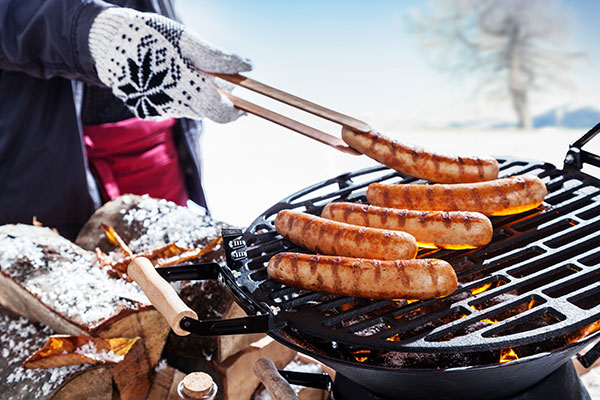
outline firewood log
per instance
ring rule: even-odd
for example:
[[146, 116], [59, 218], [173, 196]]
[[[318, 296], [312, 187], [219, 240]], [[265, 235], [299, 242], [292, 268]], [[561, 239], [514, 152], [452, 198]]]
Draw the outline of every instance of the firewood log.
[[[168, 326], [162, 317], [150, 304], [138, 286], [111, 277], [97, 265], [95, 253], [84, 250], [46, 228], [18, 224], [0, 226], [0, 304], [8, 309], [33, 321], [40, 322], [58, 333], [104, 337], [141, 337], [142, 354], [148, 369], [158, 363], [168, 332]], [[149, 384], [140, 384], [148, 391]], [[144, 398], [144, 394], [129, 398]]]
[[34, 323], [7, 310], [0, 307], [0, 358], [0, 399], [5, 400], [9, 399], [16, 400], [34, 399], [71, 400], [82, 399], [111, 400], [113, 396], [112, 373], [109, 365], [77, 365], [48, 369], [26, 369], [22, 367], [23, 361], [45, 343], [47, 337], [54, 333], [51, 329], [38, 323]]
[[[83, 248], [92, 251], [97, 248], [110, 255], [119, 256], [118, 248], [108, 241], [100, 224], [105, 224], [113, 228], [134, 253], [140, 253], [174, 242], [189, 248], [202, 248], [215, 238], [221, 234], [221, 228], [229, 225], [167, 201], [154, 199], [147, 196], [123, 195], [99, 208], [82, 229], [75, 242]], [[238, 318], [246, 315], [229, 294], [215, 281], [197, 281], [193, 282], [173, 282], [174, 286], [183, 300], [197, 313], [200, 319]], [[264, 336], [259, 334], [204, 337], [192, 335], [181, 337], [170, 333], [167, 343], [167, 349], [169, 353], [185, 357], [213, 359], [221, 362]], [[203, 257], [198, 261], [213, 261], [225, 264], [224, 250], [220, 249]]]

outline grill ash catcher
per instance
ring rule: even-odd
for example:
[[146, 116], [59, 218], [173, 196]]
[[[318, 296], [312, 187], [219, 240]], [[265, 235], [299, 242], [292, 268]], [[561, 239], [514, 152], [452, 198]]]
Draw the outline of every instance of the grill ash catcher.
[[[447, 260], [457, 272], [459, 284], [456, 292], [443, 298], [415, 301], [402, 300], [376, 301], [306, 291], [285, 286], [268, 279], [265, 265], [274, 254], [284, 251], [306, 252], [281, 237], [273, 226], [275, 215], [284, 208], [318, 214], [326, 204], [336, 201], [366, 203], [365, 190], [371, 182], [400, 183], [426, 183], [381, 165], [341, 175], [299, 191], [268, 209], [245, 230], [225, 229], [222, 235], [228, 265], [208, 263], [161, 268], [147, 267], [177, 298], [166, 301], [166, 313], [131, 270], [129, 275], [143, 287], [152, 302], [166, 317], [177, 334], [221, 335], [265, 332], [285, 345], [313, 357], [337, 371], [336, 383], [330, 393], [350, 382], [367, 391], [372, 399], [421, 399], [435, 395], [438, 399], [471, 398], [504, 399], [535, 386], [564, 370], [577, 387], [582, 385], [574, 371], [567, 370], [567, 364], [574, 355], [584, 367], [590, 367], [600, 356], [600, 343], [582, 355], [578, 353], [593, 344], [600, 336], [600, 216], [600, 180], [580, 171], [585, 163], [600, 167], [600, 157], [581, 148], [600, 131], [600, 123], [570, 146], [562, 170], [546, 162], [499, 157], [500, 177], [534, 173], [546, 183], [548, 194], [540, 207], [520, 214], [490, 218], [494, 228], [493, 242], [483, 247], [463, 250], [422, 249], [417, 256]], [[229, 320], [197, 320], [165, 281], [217, 279], [250, 316]], [[282, 375], [301, 385], [329, 389], [332, 382], [323, 376], [282, 371]], [[543, 398], [586, 399], [587, 393], [580, 387], [571, 398], [553, 388]]]

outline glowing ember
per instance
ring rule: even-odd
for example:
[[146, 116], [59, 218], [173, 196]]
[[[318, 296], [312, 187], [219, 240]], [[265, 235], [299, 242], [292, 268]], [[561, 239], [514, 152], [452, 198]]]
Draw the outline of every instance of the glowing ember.
[[499, 362], [501, 363], [505, 363], [519, 359], [518, 355], [515, 352], [512, 348], [508, 348], [510, 349], [502, 349], [500, 353], [500, 357]]
[[575, 342], [592, 334], [600, 329], [600, 321], [595, 322], [583, 328], [566, 336], [566, 341], [570, 344]]
[[480, 321], [490, 323], [492, 324], [495, 324], [501, 321], [498, 321], [500, 320], [485, 318], [487, 319], [483, 319]]
[[433, 243], [421, 242], [417, 241], [417, 245], [419, 248], [428, 249], [437, 249], [438, 247], [434, 244]]
[[388, 341], [401, 341], [400, 336], [399, 338], [399, 334], [396, 334], [386, 339]]
[[485, 291], [491, 288], [492, 284], [492, 282], [489, 282], [480, 287], [472, 289], [469, 291], [473, 294], [471, 295], [476, 295]]
[[497, 211], [490, 214], [492, 216], [503, 216], [517, 214], [536, 208], [541, 205], [541, 202], [536, 202], [528, 204], [519, 206], [511, 207], [500, 210]]
[[353, 302], [345, 303], [340, 306], [339, 305], [339, 310], [342, 312], [346, 311], [350, 309], [359, 303], [355, 301]]
[[459, 250], [472, 249], [476, 248], [476, 246], [468, 244], [446, 244], [440, 243], [436, 244], [432, 243], [424, 242], [417, 241], [417, 246], [422, 249], [434, 249], [441, 248], [451, 250]]
[[355, 360], [362, 363], [368, 359], [371, 352], [369, 351], [371, 350], [358, 350], [353, 353]]

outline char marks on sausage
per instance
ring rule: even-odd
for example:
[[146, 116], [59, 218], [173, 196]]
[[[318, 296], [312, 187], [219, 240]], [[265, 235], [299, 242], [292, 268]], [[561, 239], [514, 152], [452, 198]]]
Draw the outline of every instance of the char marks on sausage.
[[281, 256], [274, 257], [268, 262], [267, 272], [272, 279], [284, 284], [308, 290], [316, 290], [337, 295], [364, 297], [372, 299], [426, 299], [452, 293], [457, 287], [456, 275], [452, 267], [446, 261], [425, 259], [411, 260], [381, 261], [380, 260], [344, 257], [318, 256], [307, 254], [281, 253]]
[[[404, 232], [362, 226], [340, 222], [292, 210], [282, 210], [277, 215], [275, 222], [276, 229], [281, 235], [292, 242], [309, 250], [322, 254], [385, 259], [409, 259], [415, 257], [417, 250], [416, 241], [412, 235]], [[290, 220], [295, 221], [291, 225]]]
[[422, 211], [386, 208], [342, 202], [336, 202], [326, 205], [322, 212], [322, 217], [339, 222], [376, 228], [407, 232], [414, 236], [418, 242], [429, 247], [434, 246], [449, 248], [463, 248], [476, 247], [489, 243], [493, 232], [492, 225], [488, 218], [480, 213], [473, 212], [439, 211]]
[[374, 132], [365, 133], [353, 131], [347, 128], [342, 128], [342, 138], [346, 143], [360, 152], [402, 173], [434, 182], [446, 183], [475, 182], [496, 179], [498, 174], [498, 164], [496, 160], [491, 158], [484, 159], [476, 157], [453, 157], [437, 154], [415, 146], [404, 144]]

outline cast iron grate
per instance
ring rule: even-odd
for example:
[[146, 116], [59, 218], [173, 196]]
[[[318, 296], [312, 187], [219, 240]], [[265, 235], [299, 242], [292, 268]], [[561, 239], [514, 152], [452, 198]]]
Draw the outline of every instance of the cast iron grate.
[[229, 266], [245, 278], [240, 284], [253, 303], [277, 310], [277, 318], [300, 332], [349, 346], [390, 351], [429, 352], [446, 352], [492, 350], [533, 343], [537, 343], [564, 335], [600, 319], [600, 236], [596, 233], [600, 227], [600, 181], [575, 169], [560, 170], [548, 163], [500, 158], [500, 177], [529, 173], [538, 175], [548, 187], [548, 194], [543, 204], [536, 209], [517, 215], [492, 218], [495, 233], [492, 242], [486, 247], [468, 250], [421, 250], [417, 257], [443, 258], [452, 264], [459, 278], [459, 287], [455, 293], [444, 298], [421, 301], [375, 301], [310, 292], [284, 286], [269, 279], [266, 273], [266, 264], [272, 255], [282, 251], [304, 251], [279, 236], [272, 225], [278, 210], [289, 208], [318, 214], [326, 204], [335, 201], [366, 202], [366, 187], [373, 182], [400, 183], [423, 183], [382, 166], [346, 174], [312, 186], [290, 196], [269, 209], [254, 221], [244, 234], [246, 256]]

